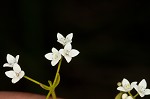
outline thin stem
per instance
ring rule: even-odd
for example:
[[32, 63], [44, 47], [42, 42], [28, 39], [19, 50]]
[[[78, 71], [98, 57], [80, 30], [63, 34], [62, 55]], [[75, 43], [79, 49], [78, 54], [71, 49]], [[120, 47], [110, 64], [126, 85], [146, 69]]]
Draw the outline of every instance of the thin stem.
[[134, 96], [130, 93], [130, 92], [129, 90], [128, 94], [132, 97]]
[[[53, 88], [52, 95], [53, 99], [56, 99], [56, 94], [54, 89]], [[53, 85], [51, 81], [49, 83], [51, 87]]]
[[140, 94], [137, 93], [134, 97], [134, 99]]
[[[31, 81], [32, 82], [36, 83], [37, 84], [40, 85], [42, 88], [46, 90], [45, 88], [48, 88], [48, 86], [44, 84], [41, 83], [27, 76], [24, 76], [24, 78], [25, 78]], [[43, 86], [43, 87], [42, 86]], [[45, 88], [44, 88], [45, 87]]]
[[62, 62], [62, 58], [61, 58], [58, 65], [57, 70], [53, 84], [53, 86], [56, 82], [58, 73], [59, 73], [61, 64]]
[[46, 97], [46, 99], [49, 99], [51, 92], [51, 90], [49, 90], [49, 92]]

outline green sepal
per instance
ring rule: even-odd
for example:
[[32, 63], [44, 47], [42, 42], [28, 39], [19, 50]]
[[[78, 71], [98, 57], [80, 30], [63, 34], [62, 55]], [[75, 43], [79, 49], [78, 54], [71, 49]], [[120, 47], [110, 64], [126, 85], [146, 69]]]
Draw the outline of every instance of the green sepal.
[[120, 94], [119, 92], [115, 98], [116, 99], [122, 99], [122, 96], [123, 92], [120, 92]]

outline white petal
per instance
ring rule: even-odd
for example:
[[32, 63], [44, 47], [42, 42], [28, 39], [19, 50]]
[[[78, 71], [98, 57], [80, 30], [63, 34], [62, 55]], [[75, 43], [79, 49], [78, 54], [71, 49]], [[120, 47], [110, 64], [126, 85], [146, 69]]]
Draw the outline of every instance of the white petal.
[[58, 50], [57, 49], [53, 47], [52, 50], [53, 53], [58, 53]]
[[14, 72], [18, 73], [21, 72], [21, 68], [16, 62], [13, 67]]
[[144, 78], [139, 84], [138, 86], [142, 86], [144, 88], [148, 87], [147, 86], [146, 80]]
[[150, 95], [150, 89], [145, 89], [145, 95]]
[[14, 61], [16, 60], [12, 55], [8, 54], [7, 55], [7, 62], [11, 64], [16, 62]]
[[16, 63], [18, 63], [19, 57], [19, 55], [17, 55], [16, 58]]
[[25, 74], [24, 70], [23, 72], [22, 70], [19, 74], [19, 78], [21, 79]]
[[137, 86], [137, 82], [132, 82], [131, 85], [132, 89], [136, 84]]
[[64, 39], [65, 39], [63, 35], [59, 33], [57, 33], [57, 38], [58, 40], [63, 38]]
[[127, 91], [122, 87], [118, 87], [117, 90], [125, 92]]
[[66, 50], [70, 51], [72, 48], [71, 44], [69, 43], [67, 43], [64, 48]]
[[125, 99], [134, 99], [130, 96], [129, 96]]
[[64, 56], [65, 56], [65, 52], [64, 49], [60, 49], [59, 52], [61, 54]]
[[122, 86], [124, 86], [130, 84], [128, 80], [124, 78], [122, 82]]
[[12, 78], [16, 77], [16, 73], [12, 70], [8, 71], [6, 71], [5, 74], [7, 77]]
[[122, 96], [122, 99], [126, 99], [128, 96], [125, 92]]
[[52, 60], [53, 54], [51, 53], [47, 53], [45, 56], [46, 59], [51, 60]]
[[8, 64], [10, 63], [6, 63], [2, 66], [5, 67], [13, 67], [13, 65]]
[[21, 79], [19, 77], [15, 77], [12, 79], [12, 83], [15, 83], [19, 81]]
[[138, 91], [138, 94], [142, 97], [146, 96], [142, 93]]
[[66, 55], [67, 56], [64, 56], [67, 62], [69, 63], [70, 62], [72, 58], [70, 56]]
[[135, 85], [133, 86], [136, 91], [138, 92], [138, 87], [139, 86]]
[[67, 35], [66, 38], [67, 39], [72, 40], [73, 36], [73, 33], [71, 33]]
[[58, 60], [52, 60], [51, 63], [52, 66], [54, 66], [60, 61]]
[[62, 43], [60, 44], [64, 45], [65, 39], [66, 38], [62, 37], [64, 36], [59, 33], [57, 33], [57, 42]]
[[74, 57], [78, 55], [79, 53], [79, 51], [74, 49], [73, 49], [69, 52], [69, 56]]

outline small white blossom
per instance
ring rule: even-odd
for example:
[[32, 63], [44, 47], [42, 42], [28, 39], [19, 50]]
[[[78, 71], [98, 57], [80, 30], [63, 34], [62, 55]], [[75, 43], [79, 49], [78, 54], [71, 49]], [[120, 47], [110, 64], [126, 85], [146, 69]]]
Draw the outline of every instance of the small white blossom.
[[130, 84], [128, 80], [124, 78], [122, 81], [122, 86], [119, 86], [117, 89], [117, 90], [125, 92], [128, 92], [132, 90], [133, 89], [133, 85], [137, 84], [137, 82], [133, 82]]
[[5, 73], [7, 77], [12, 78], [12, 83], [16, 83], [17, 82], [25, 75], [24, 71], [22, 71], [20, 67], [16, 62], [13, 67], [13, 70], [7, 71]]
[[52, 53], [47, 53], [45, 56], [46, 59], [51, 60], [52, 60], [51, 63], [52, 66], [54, 66], [58, 63], [61, 58], [61, 54], [59, 52], [56, 48], [52, 48]]
[[72, 42], [73, 34], [73, 33], [68, 34], [66, 37], [66, 39], [62, 34], [58, 33], [57, 34], [57, 42], [58, 42], [64, 46], [68, 43], [71, 43]]
[[6, 63], [2, 66], [5, 67], [14, 67], [12, 66], [16, 63], [18, 63], [19, 57], [19, 55], [18, 55], [15, 57], [9, 54], [8, 53], [6, 59], [8, 63]]
[[150, 95], [150, 89], [146, 89], [147, 85], [146, 80], [144, 79], [137, 85], [139, 86], [135, 85], [134, 86], [135, 89], [141, 97], [144, 97], [146, 95]]
[[125, 92], [122, 96], [122, 99], [134, 99], [130, 96], [128, 96]]
[[71, 61], [72, 57], [74, 57], [78, 55], [79, 53], [79, 51], [75, 49], [72, 49], [72, 47], [70, 43], [69, 43], [65, 45], [64, 49], [60, 49], [59, 51], [65, 58], [68, 63]]

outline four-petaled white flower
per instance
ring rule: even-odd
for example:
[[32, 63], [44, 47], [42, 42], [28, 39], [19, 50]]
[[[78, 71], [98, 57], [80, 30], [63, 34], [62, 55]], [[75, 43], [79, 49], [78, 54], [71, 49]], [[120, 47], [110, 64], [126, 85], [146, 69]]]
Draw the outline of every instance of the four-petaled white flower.
[[124, 78], [122, 81], [122, 86], [119, 86], [117, 89], [117, 90], [125, 92], [128, 92], [132, 90], [133, 89], [133, 85], [137, 84], [137, 82], [133, 82], [130, 84], [128, 80]]
[[20, 67], [16, 62], [13, 67], [13, 70], [7, 71], [5, 73], [7, 77], [12, 78], [12, 83], [16, 83], [17, 82], [25, 75], [24, 71], [22, 71]]
[[147, 84], [144, 78], [138, 85], [134, 85], [135, 90], [138, 92], [141, 97], [144, 97], [146, 95], [150, 95], [150, 89], [146, 89], [147, 85]]
[[61, 54], [59, 52], [56, 48], [52, 48], [52, 53], [47, 53], [45, 56], [46, 59], [51, 60], [52, 60], [51, 63], [52, 66], [54, 66], [58, 63], [61, 58]]
[[19, 55], [18, 55], [15, 57], [9, 54], [8, 53], [6, 58], [8, 63], [6, 63], [2, 66], [5, 67], [14, 67], [12, 66], [16, 63], [18, 63], [19, 57]]
[[60, 49], [59, 51], [65, 58], [68, 63], [71, 61], [72, 57], [74, 57], [78, 55], [79, 53], [79, 51], [75, 49], [72, 49], [72, 47], [70, 43], [69, 43], [65, 45], [64, 49]]
[[128, 96], [125, 92], [122, 96], [122, 99], [134, 99], [130, 96]]
[[58, 33], [57, 34], [57, 42], [61, 43], [64, 47], [65, 45], [72, 42], [73, 34], [73, 33], [68, 34], [66, 37], [66, 39], [62, 34]]

